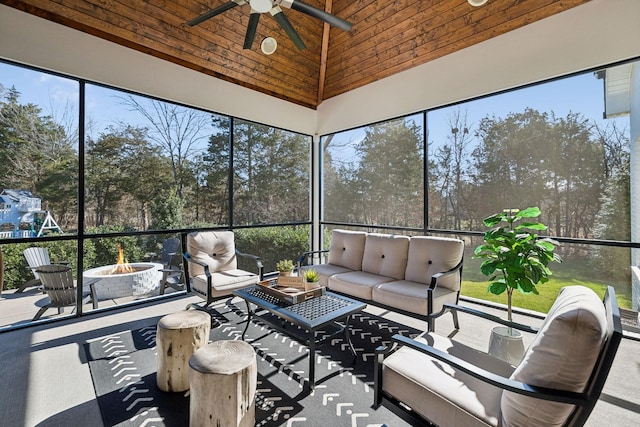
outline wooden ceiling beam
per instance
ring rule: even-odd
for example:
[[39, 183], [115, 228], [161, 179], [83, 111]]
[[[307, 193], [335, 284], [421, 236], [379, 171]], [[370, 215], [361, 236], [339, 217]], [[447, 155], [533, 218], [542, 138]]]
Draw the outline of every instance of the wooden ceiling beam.
[[[322, 39], [320, 60], [319, 69], [318, 88], [317, 97], [317, 106], [323, 101], [324, 97], [324, 88], [325, 84], [327, 63], [329, 39], [330, 33], [330, 25], [326, 21], [323, 25], [323, 30]], [[332, 13], [332, 0], [326, 0], [325, 5], [325, 11], [328, 13]]]

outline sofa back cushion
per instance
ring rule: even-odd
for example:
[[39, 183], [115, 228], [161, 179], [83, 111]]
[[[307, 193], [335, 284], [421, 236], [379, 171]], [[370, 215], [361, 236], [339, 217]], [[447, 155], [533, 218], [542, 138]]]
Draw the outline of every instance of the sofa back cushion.
[[[433, 274], [450, 270], [460, 263], [462, 259], [464, 250], [464, 242], [458, 239], [438, 237], [422, 236], [413, 236], [409, 242], [408, 259], [405, 274], [405, 279], [415, 282], [429, 284]], [[455, 274], [444, 276], [438, 281], [438, 287], [445, 287], [454, 291], [460, 291], [460, 270]]]
[[361, 270], [366, 236], [366, 232], [361, 232], [336, 229], [332, 231], [332, 235], [329, 252], [328, 263], [339, 266], [348, 268], [352, 270]]
[[403, 281], [407, 264], [408, 250], [410, 238], [407, 236], [369, 233], [366, 237], [362, 266], [362, 271], [393, 278]]
[[[569, 286], [562, 288], [540, 329], [511, 378], [535, 386], [546, 387], [578, 392], [582, 392], [590, 378], [607, 333], [606, 311], [603, 304], [595, 292], [585, 286]], [[540, 400], [504, 391], [501, 402], [503, 425], [531, 425], [562, 426], [573, 409], [571, 405], [549, 401]]]
[[[237, 260], [235, 250], [234, 233], [231, 231], [207, 231], [203, 232], [195, 232], [187, 234], [187, 252], [194, 260], [205, 263], [209, 266], [210, 272], [232, 270], [237, 268]], [[189, 263], [189, 275], [193, 277], [204, 274], [204, 268], [198, 264]]]

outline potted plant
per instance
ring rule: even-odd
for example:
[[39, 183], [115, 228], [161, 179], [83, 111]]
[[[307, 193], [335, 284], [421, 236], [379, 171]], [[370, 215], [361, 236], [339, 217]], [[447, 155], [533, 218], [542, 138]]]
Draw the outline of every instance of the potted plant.
[[319, 287], [319, 276], [317, 272], [315, 270], [311, 269], [305, 269], [304, 272], [303, 276], [305, 280], [305, 290], [311, 290]]
[[508, 321], [512, 321], [512, 294], [515, 289], [525, 294], [539, 294], [536, 285], [547, 282], [552, 273], [548, 266], [551, 261], [561, 262], [560, 257], [554, 252], [557, 242], [549, 238], [540, 238], [536, 232], [547, 230], [547, 226], [539, 222], [519, 222], [525, 219], [536, 218], [542, 213], [538, 207], [530, 207], [524, 210], [512, 209], [507, 209], [484, 219], [483, 224], [492, 229], [484, 233], [484, 243], [476, 248], [474, 253], [475, 257], [484, 260], [480, 267], [482, 273], [489, 277], [488, 291], [496, 295], [507, 292]]
[[[488, 291], [497, 296], [507, 291], [507, 319], [512, 322], [512, 297], [514, 289], [526, 294], [539, 294], [536, 285], [547, 282], [552, 273], [548, 266], [551, 261], [561, 262], [560, 257], [554, 252], [557, 242], [549, 238], [540, 238], [536, 232], [547, 230], [546, 226], [539, 222], [530, 222], [525, 220], [538, 217], [541, 213], [539, 207], [530, 207], [524, 210], [508, 209], [484, 219], [483, 224], [492, 228], [484, 233], [484, 243], [477, 247], [474, 252], [475, 258], [483, 259], [480, 268], [482, 273], [489, 277]], [[489, 352], [511, 363], [518, 363], [524, 351], [520, 332], [511, 328], [495, 327], [492, 332], [489, 348]]]
[[283, 260], [278, 261], [276, 265], [276, 268], [280, 274], [280, 275], [285, 276], [290, 276], [292, 273], [294, 269], [294, 264], [292, 260], [287, 259], [283, 259]]

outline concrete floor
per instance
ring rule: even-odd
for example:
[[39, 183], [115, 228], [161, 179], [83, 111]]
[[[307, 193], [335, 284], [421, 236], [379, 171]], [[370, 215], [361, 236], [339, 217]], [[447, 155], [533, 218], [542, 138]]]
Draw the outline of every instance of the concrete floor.
[[[195, 297], [180, 295], [176, 297], [89, 315], [81, 319], [71, 319], [0, 333], [0, 426], [102, 426], [100, 411], [96, 400], [89, 369], [82, 345], [90, 339], [155, 323], [164, 315], [183, 309], [190, 302], [200, 301]], [[640, 425], [640, 341], [624, 338], [601, 398], [586, 425], [595, 426], [635, 427]], [[461, 329], [455, 338], [485, 350], [491, 325], [470, 316], [461, 315]], [[421, 322], [372, 307], [366, 310], [423, 329], [425, 325]], [[437, 332], [447, 336], [454, 329], [448, 314], [437, 321]], [[540, 322], [517, 314], [514, 320], [535, 325]], [[464, 301], [464, 305], [474, 305]], [[494, 312], [503, 316], [501, 311]]]

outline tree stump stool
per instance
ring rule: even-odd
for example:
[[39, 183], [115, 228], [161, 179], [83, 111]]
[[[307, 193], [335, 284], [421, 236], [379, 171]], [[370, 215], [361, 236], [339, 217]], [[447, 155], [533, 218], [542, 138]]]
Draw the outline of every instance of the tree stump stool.
[[257, 364], [256, 357], [253, 347], [244, 341], [232, 340], [224, 340], [211, 343], [194, 352], [189, 362], [190, 370], [190, 427], [214, 426], [237, 427], [253, 427], [255, 423], [255, 398], [257, 382]]
[[211, 316], [202, 311], [192, 310], [186, 310], [163, 316], [157, 324], [156, 342], [157, 356], [157, 385], [160, 390], [167, 392], [181, 392], [189, 389], [189, 360], [195, 350], [206, 345], [209, 341], [211, 325]]

